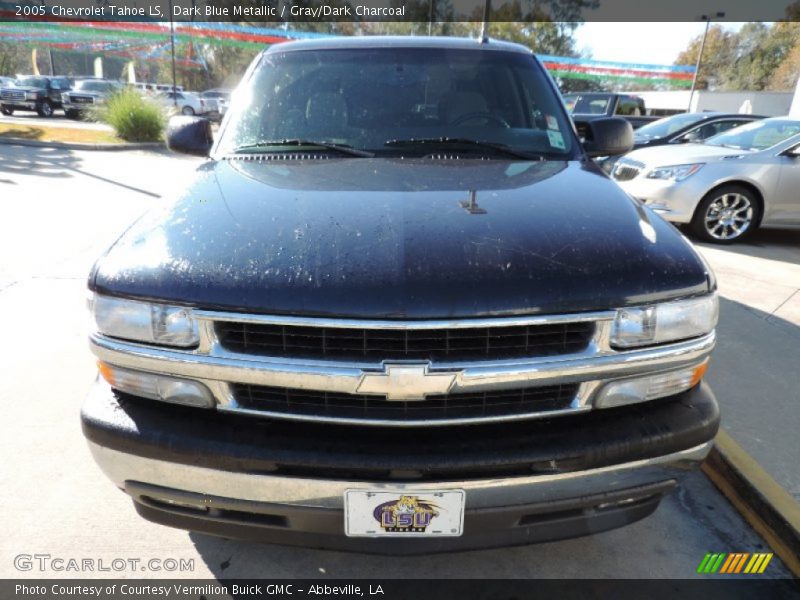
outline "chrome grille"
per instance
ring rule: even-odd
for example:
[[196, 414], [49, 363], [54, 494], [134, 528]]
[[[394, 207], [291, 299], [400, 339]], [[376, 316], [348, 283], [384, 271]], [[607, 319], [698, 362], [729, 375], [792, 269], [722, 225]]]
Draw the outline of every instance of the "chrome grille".
[[69, 97], [71, 102], [76, 103], [81, 103], [85, 104], [94, 103], [94, 98], [89, 96], [78, 96], [72, 95]]
[[628, 161], [620, 160], [614, 167], [611, 174], [612, 178], [618, 181], [628, 181], [633, 179], [638, 176], [644, 166], [643, 164], [632, 161]]
[[3, 90], [0, 94], [0, 99], [5, 100], [16, 101], [25, 100], [25, 92], [21, 91]]
[[240, 384], [233, 384], [230, 389], [238, 407], [242, 409], [267, 413], [332, 419], [399, 422], [408, 421], [425, 421], [498, 418], [569, 409], [578, 392], [579, 384], [566, 384], [505, 390], [494, 390], [483, 392], [455, 393], [429, 396], [423, 401], [388, 401], [381, 396], [353, 394]]
[[380, 361], [389, 359], [434, 360], [482, 360], [549, 356], [575, 353], [586, 349], [594, 333], [595, 325], [591, 322], [575, 322], [498, 327], [422, 329], [393, 329], [314, 327], [237, 322], [216, 322], [216, 334], [220, 343], [227, 350], [240, 353], [297, 358], [351, 360], [374, 359]]

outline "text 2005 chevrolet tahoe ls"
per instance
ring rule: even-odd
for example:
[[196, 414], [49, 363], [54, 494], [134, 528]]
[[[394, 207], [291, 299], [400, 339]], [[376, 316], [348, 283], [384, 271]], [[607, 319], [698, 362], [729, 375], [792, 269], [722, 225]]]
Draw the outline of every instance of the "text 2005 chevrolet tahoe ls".
[[224, 536], [370, 552], [411, 553], [515, 544], [601, 532], [643, 518], [707, 452], [719, 423], [718, 405], [702, 378], [715, 341], [717, 302], [713, 274], [689, 243], [670, 225], [627, 196], [588, 157], [623, 152], [632, 144], [631, 126], [616, 119], [592, 121], [581, 144], [552, 80], [528, 49], [507, 43], [443, 38], [352, 38], [277, 44], [252, 63], [213, 144], [207, 121], [177, 116], [167, 136], [173, 150], [207, 156], [183, 196], [138, 220], [97, 262], [89, 278], [95, 327], [89, 339], [101, 374], [82, 411], [83, 429], [95, 459], [107, 476], [128, 495], [141, 515], [157, 523]]

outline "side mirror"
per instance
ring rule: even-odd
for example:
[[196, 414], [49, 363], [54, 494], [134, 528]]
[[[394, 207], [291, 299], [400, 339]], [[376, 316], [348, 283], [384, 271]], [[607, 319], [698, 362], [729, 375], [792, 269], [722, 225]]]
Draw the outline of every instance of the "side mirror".
[[783, 152], [783, 155], [787, 156], [791, 158], [800, 158], [800, 144], [795, 146], [788, 149]]
[[699, 130], [694, 130], [687, 133], [676, 140], [680, 143], [698, 143], [702, 141], [702, 137]]
[[619, 117], [608, 117], [580, 123], [576, 122], [577, 129], [584, 133], [584, 148], [587, 154], [591, 157], [625, 154], [633, 149], [634, 141], [633, 128], [627, 120]]
[[213, 143], [213, 137], [210, 120], [198, 117], [174, 116], [169, 120], [166, 137], [167, 147], [172, 151], [197, 156], [208, 156]]

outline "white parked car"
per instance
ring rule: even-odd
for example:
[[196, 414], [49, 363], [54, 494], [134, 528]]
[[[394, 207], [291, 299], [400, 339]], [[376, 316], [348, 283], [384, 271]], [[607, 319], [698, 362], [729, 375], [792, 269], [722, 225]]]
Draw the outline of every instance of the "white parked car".
[[175, 108], [176, 112], [185, 115], [203, 115], [208, 113], [212, 110], [207, 102], [197, 94], [192, 92], [180, 91], [174, 92], [168, 91], [158, 95], [157, 98], [166, 108]]
[[636, 150], [623, 157], [614, 166], [610, 176], [626, 191], [672, 222], [689, 224], [696, 235], [704, 241], [719, 243], [733, 243], [760, 226], [800, 226], [800, 120], [778, 117], [754, 122], [712, 137], [700, 144], [669, 145]]
[[231, 90], [220, 88], [214, 88], [203, 92], [199, 95], [205, 100], [211, 103], [215, 106], [214, 111], [219, 112], [221, 101], [230, 98]]

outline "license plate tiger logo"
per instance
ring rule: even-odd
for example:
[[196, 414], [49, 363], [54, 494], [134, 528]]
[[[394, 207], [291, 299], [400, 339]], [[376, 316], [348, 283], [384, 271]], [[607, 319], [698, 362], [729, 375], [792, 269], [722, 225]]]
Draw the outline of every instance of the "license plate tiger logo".
[[416, 496], [400, 496], [399, 500], [382, 503], [373, 510], [373, 516], [379, 523], [382, 529], [387, 532], [412, 533], [424, 532], [431, 523], [439, 514], [439, 507], [432, 502]]

